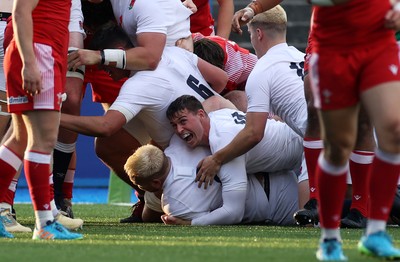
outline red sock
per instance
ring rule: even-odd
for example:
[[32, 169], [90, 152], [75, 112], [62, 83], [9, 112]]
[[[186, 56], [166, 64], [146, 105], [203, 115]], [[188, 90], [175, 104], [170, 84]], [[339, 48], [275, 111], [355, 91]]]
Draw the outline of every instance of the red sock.
[[73, 198], [73, 187], [74, 181], [75, 169], [68, 169], [67, 173], [66, 174], [62, 188], [64, 198], [71, 199]]
[[0, 179], [0, 202], [4, 202], [8, 189], [13, 178], [16, 174], [22, 164], [22, 161], [20, 157], [19, 157], [13, 152], [8, 148], [3, 145], [3, 146], [0, 147], [0, 168], [1, 172]]
[[18, 179], [13, 178], [7, 190], [6, 189], [6, 194], [3, 201], [1, 202], [4, 202], [12, 206], [13, 206], [14, 202], [16, 188], [18, 183]]
[[28, 184], [33, 205], [35, 211], [46, 211], [51, 210], [50, 203], [50, 187], [49, 178], [50, 170], [51, 154], [44, 154], [37, 152], [30, 151], [26, 151], [25, 154], [24, 164], [24, 168], [26, 179]]
[[51, 173], [49, 177], [50, 191], [50, 200], [51, 202], [54, 198], [54, 185], [53, 178], [53, 174]]
[[323, 145], [322, 140], [318, 140], [304, 137], [304, 143], [303, 141], [305, 159], [307, 168], [308, 174], [310, 193], [310, 199], [317, 199], [317, 194], [316, 177], [315, 172], [319, 156], [323, 147]]
[[339, 167], [329, 164], [324, 158], [322, 152], [316, 169], [317, 182], [318, 190], [318, 199], [319, 217], [322, 228], [331, 229], [335, 229], [339, 227], [341, 217], [341, 213], [345, 196], [346, 186], [346, 178], [348, 166]]
[[397, 184], [400, 172], [400, 154], [389, 154], [377, 149], [375, 153], [375, 157], [372, 164], [369, 180], [369, 185], [370, 205], [368, 218], [386, 221], [390, 213], [397, 186]]
[[367, 187], [368, 177], [374, 154], [373, 152], [363, 151], [353, 151], [350, 157], [349, 165], [350, 167], [350, 173], [352, 181], [352, 200], [351, 209], [356, 208], [363, 216], [367, 217], [368, 203], [368, 199], [369, 199]]

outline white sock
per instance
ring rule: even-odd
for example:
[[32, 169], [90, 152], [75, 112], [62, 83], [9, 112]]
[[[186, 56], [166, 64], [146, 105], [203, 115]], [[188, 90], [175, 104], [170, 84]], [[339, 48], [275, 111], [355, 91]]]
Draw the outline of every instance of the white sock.
[[321, 242], [322, 242], [326, 239], [338, 239], [336, 240], [341, 241], [340, 231], [339, 228], [335, 229], [329, 229], [321, 228]]
[[366, 233], [366, 235], [368, 235], [381, 231], [385, 231], [386, 229], [386, 221], [382, 220], [368, 219]]
[[59, 214], [59, 211], [56, 206], [54, 199], [53, 199], [50, 201], [51, 211], [54, 218]]
[[5, 202], [1, 202], [3, 203], [0, 203], [0, 211], [1, 211], [8, 209], [11, 213], [12, 208], [13, 207], [9, 204]]
[[36, 225], [36, 226], [38, 229], [42, 228], [47, 225], [48, 220], [49, 221], [53, 221], [54, 219], [53, 214], [52, 216], [52, 211], [35, 211]]

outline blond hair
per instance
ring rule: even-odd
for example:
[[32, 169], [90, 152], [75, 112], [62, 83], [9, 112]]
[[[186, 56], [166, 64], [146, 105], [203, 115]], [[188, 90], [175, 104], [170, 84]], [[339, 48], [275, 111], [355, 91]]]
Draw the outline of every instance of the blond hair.
[[264, 30], [273, 31], [280, 33], [286, 33], [287, 23], [287, 16], [285, 10], [279, 5], [277, 5], [277, 6], [262, 13], [258, 14], [252, 18], [248, 24], [249, 27], [255, 27], [260, 28]]
[[166, 157], [163, 152], [157, 147], [153, 145], [148, 144], [140, 147], [128, 158], [124, 166], [125, 171], [128, 175], [131, 180], [136, 177], [145, 178], [150, 178], [159, 173], [162, 169], [165, 161], [166, 161]]

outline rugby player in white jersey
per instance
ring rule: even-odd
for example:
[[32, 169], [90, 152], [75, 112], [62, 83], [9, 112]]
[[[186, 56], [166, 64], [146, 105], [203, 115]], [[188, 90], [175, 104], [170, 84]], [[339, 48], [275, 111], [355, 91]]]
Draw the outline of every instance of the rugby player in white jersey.
[[[192, 94], [202, 101], [210, 96], [216, 95], [226, 86], [227, 76], [223, 70], [211, 65], [190, 52], [178, 47], [166, 47], [159, 65], [154, 71], [147, 70], [134, 73], [124, 84], [116, 100], [104, 116], [82, 116], [62, 115], [61, 126], [70, 130], [87, 135], [102, 137], [111, 136], [123, 127], [133, 136], [144, 144], [148, 143], [150, 138], [158, 145], [163, 148], [167, 146], [174, 131], [165, 115], [168, 105], [176, 98], [184, 94]], [[122, 29], [117, 26], [111, 26], [104, 29], [103, 36], [98, 37], [111, 43], [102, 43], [98, 42], [98, 46], [104, 48], [132, 48], [131, 43]], [[131, 71], [105, 66], [104, 67], [114, 79], [130, 76]], [[115, 145], [125, 142], [119, 141]], [[215, 92], [210, 85], [214, 86]], [[94, 38], [92, 42], [98, 41]]]
[[[116, 21], [122, 26], [136, 48], [132, 49], [124, 50], [117, 48], [111, 48], [107, 49], [103, 52], [84, 49], [80, 49], [70, 54], [69, 59], [69, 66], [75, 69], [82, 65], [99, 65], [103, 64], [122, 69], [133, 70], [152, 70], [156, 69], [160, 61], [165, 46], [174, 46], [177, 44], [190, 50], [192, 49], [192, 42], [190, 28], [190, 16], [195, 8], [192, 2], [187, 0], [182, 3], [180, 0], [157, 0], [153, 1], [139, 0], [134, 1], [128, 0], [112, 0], [111, 2]], [[132, 186], [132, 184], [123, 170], [123, 166], [130, 153], [142, 144], [148, 143], [148, 137], [142, 129], [140, 124], [130, 126], [136, 126], [137, 130], [131, 130], [127, 132], [124, 128], [110, 136], [96, 139], [96, 153], [107, 166], [111, 169], [125, 182]], [[126, 219], [121, 220], [121, 222], [141, 222], [140, 209], [144, 206], [141, 202], [141, 196], [139, 191], [139, 201], [132, 209], [132, 215]], [[102, 0], [89, 0], [90, 2], [97, 3], [102, 2]], [[131, 142], [126, 143], [127, 139]], [[189, 5], [189, 9], [185, 7]]]
[[[209, 153], [205, 148], [211, 148], [211, 153], [227, 143], [242, 129], [245, 122], [245, 118], [243, 113], [234, 109], [227, 108], [211, 112], [208, 117], [199, 101], [194, 96], [184, 95], [175, 100], [168, 109], [167, 114], [176, 132], [182, 138], [180, 142], [176, 136], [171, 139], [170, 145], [165, 151], [165, 155], [169, 158], [170, 168], [163, 164], [163, 160], [155, 159], [146, 165], [148, 154], [156, 154], [156, 149], [149, 147], [140, 149], [128, 159], [125, 168], [133, 181], [145, 190], [162, 193], [162, 209], [167, 215], [162, 217], [166, 224], [181, 224], [204, 225], [248, 223], [263, 222], [268, 221], [274, 224], [285, 225], [293, 224], [292, 212], [297, 208], [297, 186], [295, 176], [292, 170], [297, 168], [301, 160], [301, 138], [290, 129], [286, 124], [272, 120], [265, 132], [268, 137], [246, 155], [238, 158], [222, 166], [217, 183], [206, 190], [198, 187], [194, 181], [196, 170], [197, 161]], [[214, 97], [203, 102], [208, 109], [213, 109], [220, 101], [220, 97]], [[155, 161], [159, 161], [159, 168], [151, 169]], [[258, 173], [258, 180], [254, 174]]]
[[205, 187], [213, 182], [213, 178], [223, 164], [245, 153], [258, 144], [264, 138], [264, 129], [270, 122], [268, 113], [273, 113], [282, 118], [285, 123], [302, 138], [306, 129], [307, 109], [303, 86], [303, 76], [304, 54], [293, 47], [288, 46], [286, 42], [286, 34], [287, 20], [285, 11], [279, 5], [270, 10], [255, 16], [249, 23], [249, 30], [252, 44], [259, 59], [247, 81], [245, 90], [248, 98], [248, 104], [245, 126], [232, 141], [201, 161], [197, 177], [200, 187], [204, 181]]
[[[245, 89], [248, 100], [247, 114], [247, 121], [245, 127], [232, 142], [212, 155], [207, 157], [200, 162], [197, 178], [200, 185], [204, 182], [206, 188], [209, 183], [213, 183], [213, 177], [218, 171], [221, 165], [246, 152], [256, 145], [263, 137], [264, 127], [268, 124], [271, 113], [280, 117], [298, 134], [303, 137], [305, 133], [307, 121], [307, 106], [304, 94], [303, 79], [304, 54], [295, 48], [287, 45], [286, 40], [287, 17], [285, 11], [279, 5], [270, 10], [257, 15], [250, 21], [249, 30], [252, 44], [259, 59], [248, 78]], [[303, 207], [304, 203], [308, 200], [308, 181], [306, 176], [300, 176], [298, 180], [299, 192], [299, 207]]]

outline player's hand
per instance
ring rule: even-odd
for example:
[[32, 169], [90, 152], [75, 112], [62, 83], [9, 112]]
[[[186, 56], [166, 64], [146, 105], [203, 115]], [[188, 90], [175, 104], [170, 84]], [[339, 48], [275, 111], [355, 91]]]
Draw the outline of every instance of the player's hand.
[[208, 185], [212, 185], [214, 181], [214, 178], [218, 173], [221, 167], [221, 166], [220, 162], [216, 161], [213, 156], [212, 154], [211, 156], [207, 156], [207, 157], [200, 161], [197, 167], [198, 171], [197, 172], [195, 181], [198, 182], [198, 186], [200, 189], [203, 183], [204, 183], [204, 189], [207, 189]]
[[232, 20], [231, 30], [236, 33], [241, 34], [242, 34], [242, 32], [241, 27], [247, 24], [254, 16], [254, 11], [250, 7], [246, 7], [246, 8], [240, 10], [236, 12], [235, 13]]
[[169, 215], [162, 215], [161, 218], [164, 223], [164, 224], [169, 225], [191, 225], [191, 220], [186, 220], [176, 217]]
[[385, 27], [396, 31], [400, 30], [400, 10], [397, 9], [399, 8], [394, 8], [390, 10], [389, 10], [385, 16]]
[[89, 50], [85, 49], [78, 49], [68, 54], [68, 70], [72, 70], [75, 71], [79, 66], [84, 65], [93, 65], [100, 64], [101, 60], [101, 58], [100, 51]]
[[23, 80], [23, 84], [22, 87], [25, 92], [32, 96], [33, 96], [40, 93], [42, 89], [41, 74], [38, 68], [35, 63], [24, 63], [24, 65], [21, 72]]
[[192, 0], [186, 0], [182, 2], [184, 6], [191, 10], [193, 12], [191, 13], [196, 13], [197, 11], [197, 7], [193, 2]]

